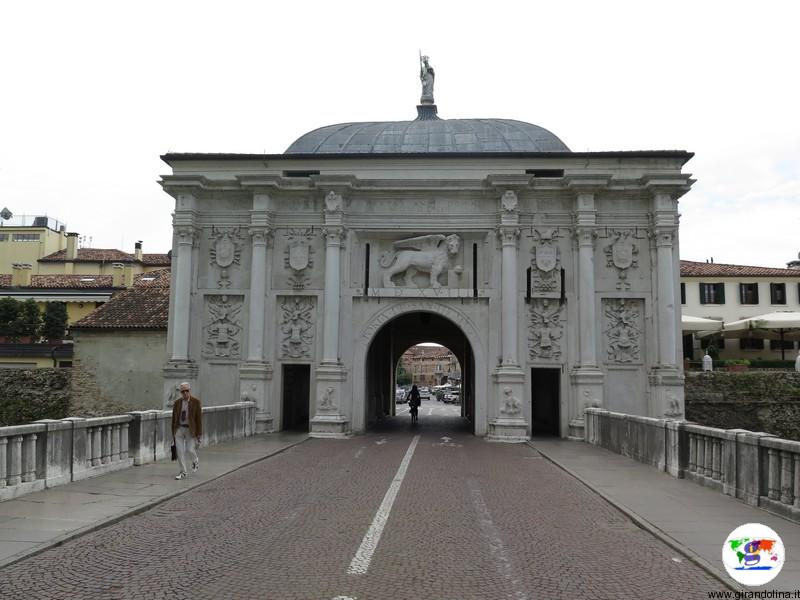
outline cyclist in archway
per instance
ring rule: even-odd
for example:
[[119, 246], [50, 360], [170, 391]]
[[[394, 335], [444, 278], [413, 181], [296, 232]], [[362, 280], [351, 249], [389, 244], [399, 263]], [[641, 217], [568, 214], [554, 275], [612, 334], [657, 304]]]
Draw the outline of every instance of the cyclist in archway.
[[407, 400], [410, 407], [410, 412], [412, 419], [412, 424], [417, 422], [418, 418], [418, 407], [420, 406], [421, 400], [420, 394], [416, 385], [413, 385], [407, 396]]

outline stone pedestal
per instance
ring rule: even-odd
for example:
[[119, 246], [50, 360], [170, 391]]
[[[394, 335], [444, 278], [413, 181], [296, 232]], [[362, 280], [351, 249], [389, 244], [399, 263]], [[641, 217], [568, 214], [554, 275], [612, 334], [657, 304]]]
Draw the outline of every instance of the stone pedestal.
[[517, 443], [529, 440], [528, 429], [528, 423], [525, 419], [523, 411], [524, 383], [524, 373], [519, 367], [509, 366], [502, 366], [496, 370], [493, 376], [494, 384], [493, 413], [498, 416], [490, 421], [487, 439], [491, 441]]
[[648, 378], [651, 389], [650, 398], [649, 416], [657, 418], [685, 419], [684, 390], [684, 376], [677, 367], [656, 367], [650, 371]]
[[349, 419], [344, 413], [342, 405], [342, 384], [345, 380], [347, 373], [342, 364], [324, 363], [317, 368], [316, 373], [315, 415], [310, 422], [310, 436], [320, 438], [342, 438], [349, 437]]
[[249, 361], [240, 367], [239, 371], [240, 387], [240, 401], [253, 401], [256, 405], [256, 433], [265, 433], [273, 430], [273, 419], [269, 395], [269, 383], [272, 379], [273, 369], [269, 362]]
[[198, 368], [197, 364], [192, 361], [184, 360], [171, 360], [166, 363], [162, 369], [163, 381], [163, 408], [170, 411], [176, 399], [180, 396], [179, 389], [179, 384], [185, 381], [190, 383], [193, 395], [200, 397], [200, 390], [197, 388]]
[[570, 415], [568, 438], [574, 440], [583, 441], [585, 435], [584, 408], [589, 407], [603, 407], [603, 392], [604, 374], [598, 367], [580, 367], [573, 370], [570, 375], [574, 396], [572, 406], [575, 413]]

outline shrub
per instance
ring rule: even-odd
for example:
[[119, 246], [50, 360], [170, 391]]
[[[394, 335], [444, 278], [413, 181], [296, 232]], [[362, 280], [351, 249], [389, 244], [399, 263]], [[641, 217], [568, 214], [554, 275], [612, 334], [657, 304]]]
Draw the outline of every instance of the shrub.
[[20, 311], [20, 303], [13, 298], [2, 298], [0, 301], [0, 335], [7, 336], [16, 336]]
[[44, 322], [42, 333], [45, 338], [49, 340], [62, 339], [66, 329], [68, 319], [66, 305], [64, 302], [48, 302], [45, 309]]
[[29, 336], [38, 339], [42, 323], [42, 317], [36, 302], [32, 299], [28, 299], [20, 304], [20, 309], [17, 319], [16, 334], [20, 336]]

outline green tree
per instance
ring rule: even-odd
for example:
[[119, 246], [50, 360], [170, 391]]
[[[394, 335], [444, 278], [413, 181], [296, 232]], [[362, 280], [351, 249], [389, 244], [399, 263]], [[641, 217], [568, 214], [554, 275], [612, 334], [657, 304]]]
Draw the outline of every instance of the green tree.
[[20, 312], [20, 303], [13, 298], [2, 298], [0, 301], [0, 335], [7, 336], [17, 336], [18, 319]]
[[32, 337], [38, 339], [42, 324], [42, 316], [36, 303], [33, 299], [29, 299], [21, 303], [17, 320], [16, 331], [16, 335]]
[[68, 318], [66, 304], [63, 302], [48, 302], [45, 309], [43, 330], [42, 331], [44, 337], [48, 340], [54, 340], [63, 338], [67, 325]]
[[396, 385], [402, 386], [411, 384], [411, 377], [409, 373], [405, 369], [401, 363], [397, 366], [396, 377]]

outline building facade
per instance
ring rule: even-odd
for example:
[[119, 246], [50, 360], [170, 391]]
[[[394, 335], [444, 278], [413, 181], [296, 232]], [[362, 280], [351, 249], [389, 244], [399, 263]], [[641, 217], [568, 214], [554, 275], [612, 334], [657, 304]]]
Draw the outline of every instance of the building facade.
[[[681, 265], [681, 304], [683, 314], [729, 322], [777, 311], [800, 311], [800, 268], [779, 268], [697, 262], [682, 260]], [[781, 341], [777, 339], [749, 338], [724, 338], [717, 335], [712, 342], [717, 347], [720, 359], [756, 359], [781, 360]], [[684, 355], [695, 361], [701, 358], [711, 338], [686, 335], [684, 339]], [[783, 340], [783, 356], [794, 359], [798, 345], [796, 341]]]
[[406, 349], [420, 342], [437, 342], [453, 350], [462, 368], [462, 411], [476, 435], [516, 442], [539, 433], [582, 436], [584, 406], [599, 405], [631, 414], [683, 416], [677, 202], [693, 182], [681, 168], [693, 155], [684, 151], [572, 152], [550, 131], [524, 122], [495, 119], [439, 119], [435, 105], [423, 102], [414, 121], [340, 124], [308, 132], [280, 155], [169, 154], [162, 157], [173, 171], [162, 178], [162, 186], [175, 200], [172, 278], [165, 387], [168, 396], [181, 380], [189, 380], [207, 404], [226, 404], [237, 398], [255, 400], [261, 430], [307, 427], [315, 437], [341, 436], [362, 432], [393, 408], [395, 364]]
[[401, 363], [411, 378], [411, 383], [420, 386], [437, 386], [451, 381], [460, 381], [460, 368], [457, 357], [447, 348], [440, 346], [426, 346], [416, 345], [408, 349], [401, 357]]

